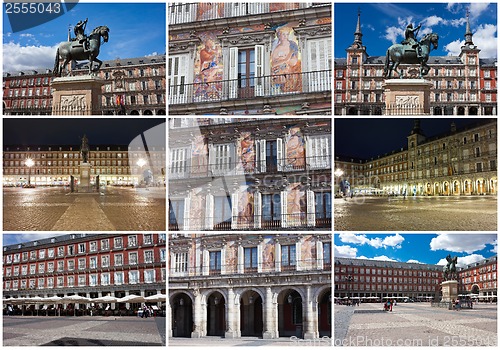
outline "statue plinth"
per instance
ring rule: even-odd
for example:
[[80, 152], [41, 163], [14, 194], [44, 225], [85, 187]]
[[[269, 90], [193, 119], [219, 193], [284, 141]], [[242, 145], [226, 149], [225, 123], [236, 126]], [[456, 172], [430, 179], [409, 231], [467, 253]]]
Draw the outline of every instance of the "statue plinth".
[[101, 114], [101, 106], [102, 86], [106, 83], [102, 79], [89, 75], [82, 75], [84, 76], [64, 77], [56, 78], [52, 80], [51, 87], [54, 89], [52, 107], [52, 115], [97, 115]]
[[78, 187], [78, 192], [85, 193], [92, 192], [92, 188], [90, 182], [90, 172], [91, 164], [89, 163], [82, 163], [79, 165], [80, 179]]
[[430, 91], [433, 86], [431, 82], [424, 79], [387, 79], [383, 85], [385, 97], [385, 103], [386, 107], [385, 111], [385, 115], [430, 115]]
[[458, 281], [454, 280], [449, 280], [451, 281], [445, 281], [441, 283], [442, 291], [442, 297], [441, 302], [453, 302], [457, 299], [458, 295]]

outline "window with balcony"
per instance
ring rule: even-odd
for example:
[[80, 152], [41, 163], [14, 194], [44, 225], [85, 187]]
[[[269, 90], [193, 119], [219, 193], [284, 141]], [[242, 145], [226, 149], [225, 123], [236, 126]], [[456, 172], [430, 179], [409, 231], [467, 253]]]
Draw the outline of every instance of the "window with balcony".
[[90, 257], [89, 260], [89, 265], [91, 269], [93, 269], [97, 268], [97, 257]]
[[67, 246], [67, 249], [68, 255], [74, 255], [74, 245], [71, 245]]
[[297, 245], [294, 244], [290, 245], [282, 245], [281, 248], [281, 262], [283, 269], [295, 269], [296, 263], [297, 265], [296, 258], [296, 246]]
[[261, 199], [262, 197], [262, 227], [264, 228], [281, 227], [281, 196], [279, 192], [274, 194], [262, 194]]
[[86, 267], [86, 260], [85, 258], [82, 258], [78, 259], [78, 269], [81, 270], [85, 269]]
[[98, 281], [98, 275], [96, 274], [93, 274], [89, 275], [89, 285], [92, 286], [96, 286]]
[[104, 267], [109, 267], [109, 256], [102, 256], [101, 259], [101, 267], [106, 268]]
[[39, 250], [39, 259], [44, 259], [45, 257], [45, 253], [46, 253], [45, 249], [41, 249], [43, 250]]
[[123, 248], [123, 242], [122, 237], [115, 237], [114, 240], [114, 247], [115, 249], [119, 249]]
[[129, 284], [135, 284], [139, 283], [139, 271], [129, 271]]
[[60, 288], [64, 287], [64, 277], [57, 277], [57, 287]]
[[53, 248], [49, 248], [48, 251], [48, 258], [53, 258], [55, 253], [54, 249]]
[[128, 247], [136, 247], [137, 245], [137, 236], [135, 235], [129, 235], [128, 238]]
[[36, 260], [36, 251], [30, 251], [30, 260]]
[[78, 286], [85, 286], [86, 284], [86, 276], [84, 275], [79, 275], [78, 278]]
[[102, 273], [101, 276], [101, 285], [109, 285], [110, 283], [110, 274], [108, 273]]
[[23, 261], [27, 261], [28, 259], [28, 252], [23, 252], [22, 255], [22, 259]]
[[64, 256], [64, 247], [58, 247], [58, 257], [60, 257]]
[[80, 243], [78, 246], [78, 253], [83, 254], [81, 253], [85, 253], [86, 250], [85, 243]]
[[320, 136], [313, 136], [309, 137], [306, 146], [306, 152], [309, 152], [306, 156], [309, 168], [314, 169], [323, 169], [331, 167], [331, 137], [328, 135], [322, 135]]
[[331, 192], [315, 192], [315, 210], [316, 226], [321, 227], [326, 227], [331, 225], [331, 214], [332, 210], [331, 205]]
[[209, 144], [209, 162], [212, 175], [221, 175], [225, 174], [231, 170], [235, 167], [234, 160], [234, 144], [230, 143], [231, 144]]
[[117, 266], [122, 266], [123, 264], [123, 255], [121, 254], [115, 254], [114, 257], [114, 265]]
[[19, 266], [15, 266], [14, 269], [14, 276], [19, 276]]
[[144, 254], [144, 263], [153, 263], [154, 261], [154, 255], [152, 250], [150, 251], [145, 251]]
[[111, 249], [109, 247], [109, 239], [103, 239], [105, 240], [101, 240], [101, 250], [103, 251]]
[[174, 272], [177, 273], [186, 273], [188, 270], [188, 254], [189, 253], [185, 252], [174, 253]]
[[122, 285], [124, 282], [124, 272], [115, 272], [114, 275], [114, 284], [117, 285]]
[[67, 279], [67, 286], [70, 287], [74, 287], [74, 276], [68, 276]]
[[210, 251], [209, 254], [209, 268], [210, 274], [220, 274], [221, 272], [221, 251]]
[[168, 64], [168, 69], [169, 75], [168, 79], [169, 83], [169, 102], [173, 104], [176, 103], [184, 103], [188, 102], [189, 91], [188, 90], [188, 71], [189, 54], [179, 54], [175, 55], [169, 55]]
[[257, 247], [247, 247], [249, 248], [244, 248], [244, 268], [245, 272], [252, 272], [257, 271], [258, 265], [258, 260], [257, 255], [258, 251]]
[[16, 263], [20, 262], [20, 254], [18, 253], [13, 255], [15, 256], [14, 257], [13, 262]]
[[230, 196], [214, 196], [214, 209], [213, 211], [214, 215], [213, 220], [214, 218], [214, 229], [226, 229], [230, 228], [231, 223], [232, 219], [232, 205]]
[[91, 242], [90, 243], [90, 252], [96, 252], [97, 250], [97, 242], [95, 241]]
[[138, 263], [138, 256], [137, 252], [132, 252], [134, 253], [129, 253], [129, 265], [137, 265]]
[[145, 270], [144, 273], [144, 282], [147, 283], [154, 283], [155, 281], [155, 270]]

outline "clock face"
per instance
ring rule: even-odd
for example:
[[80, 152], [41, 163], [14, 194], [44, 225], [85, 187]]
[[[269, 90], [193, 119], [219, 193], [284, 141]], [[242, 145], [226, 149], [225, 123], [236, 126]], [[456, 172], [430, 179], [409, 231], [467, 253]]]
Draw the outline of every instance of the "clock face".
[[471, 44], [470, 43], [469, 48], [474, 49], [475, 46]]

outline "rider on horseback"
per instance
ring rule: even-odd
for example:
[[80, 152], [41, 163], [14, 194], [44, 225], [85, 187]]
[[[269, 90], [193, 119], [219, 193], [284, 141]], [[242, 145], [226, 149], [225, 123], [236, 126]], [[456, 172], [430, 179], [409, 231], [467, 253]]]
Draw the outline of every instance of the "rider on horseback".
[[411, 23], [410, 22], [406, 28], [405, 33], [405, 40], [402, 41], [401, 44], [407, 44], [416, 49], [417, 58], [422, 58], [422, 50], [418, 42], [415, 37], [422, 25], [418, 25], [415, 29]]
[[76, 40], [80, 41], [78, 42], [82, 44], [83, 44], [83, 48], [84, 52], [88, 52], [88, 38], [85, 34], [85, 28], [88, 21], [87, 17], [85, 21], [81, 21], [81, 20], [76, 24], [74, 28], [74, 32], [76, 36]]

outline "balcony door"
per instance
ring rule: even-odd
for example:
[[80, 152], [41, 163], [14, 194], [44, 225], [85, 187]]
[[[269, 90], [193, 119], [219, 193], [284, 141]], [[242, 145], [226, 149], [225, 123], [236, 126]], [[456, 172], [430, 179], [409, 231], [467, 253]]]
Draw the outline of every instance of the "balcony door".
[[320, 39], [308, 40], [308, 46], [307, 59], [308, 63], [307, 84], [308, 92], [324, 91], [331, 90], [331, 38], [322, 38]]
[[188, 71], [189, 54], [180, 54], [178, 55], [171, 55], [168, 60], [169, 88], [169, 103], [173, 104], [188, 103], [187, 79]]
[[242, 48], [234, 47], [230, 48], [229, 73], [229, 92], [230, 98], [250, 98], [263, 95], [263, 79], [264, 45], [256, 45], [252, 48]]

